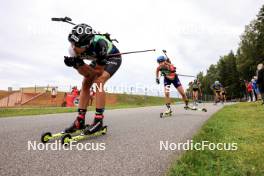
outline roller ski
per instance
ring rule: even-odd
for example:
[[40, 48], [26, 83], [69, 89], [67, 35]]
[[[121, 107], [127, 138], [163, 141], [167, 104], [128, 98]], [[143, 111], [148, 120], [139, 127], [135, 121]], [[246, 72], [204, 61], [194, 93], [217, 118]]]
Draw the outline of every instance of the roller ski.
[[184, 108], [185, 110], [189, 110], [198, 111], [207, 112], [207, 109], [205, 108], [199, 108], [195, 106], [191, 107], [189, 106], [185, 106]]
[[103, 126], [103, 120], [101, 119], [95, 118], [94, 121], [93, 125], [87, 126], [86, 127], [82, 132], [80, 135], [74, 136], [73, 136], [69, 133], [65, 135], [61, 138], [61, 141], [64, 146], [65, 143], [65, 145], [69, 144], [73, 142], [77, 142], [83, 140], [93, 137], [104, 135], [107, 133], [107, 126]]
[[160, 118], [169, 117], [173, 116], [172, 115], [172, 111], [171, 110], [167, 110], [167, 111], [160, 113]]
[[173, 116], [172, 115], [172, 111], [171, 108], [170, 103], [168, 103], [166, 104], [167, 110], [164, 112], [160, 113], [160, 118], [169, 117]]
[[41, 141], [42, 143], [46, 143], [50, 141], [51, 140], [56, 140], [62, 137], [66, 134], [77, 135], [81, 134], [85, 128], [89, 127], [89, 125], [85, 125], [85, 119], [84, 115], [78, 115], [76, 119], [71, 126], [65, 129], [61, 132], [53, 134], [50, 132], [46, 132], [41, 135]]

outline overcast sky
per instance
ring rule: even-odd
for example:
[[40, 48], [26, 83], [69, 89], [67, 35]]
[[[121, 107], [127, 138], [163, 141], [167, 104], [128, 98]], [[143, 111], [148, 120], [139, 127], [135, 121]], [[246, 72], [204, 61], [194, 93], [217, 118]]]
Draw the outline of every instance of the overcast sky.
[[[119, 42], [116, 46], [123, 52], [137, 50], [152, 49], [156, 48], [157, 52], [134, 54], [123, 56], [122, 66], [109, 82], [109, 86], [142, 84], [148, 86], [155, 85], [155, 79], [156, 57], [162, 54], [161, 49], [166, 49], [168, 54], [177, 68], [177, 73], [195, 75], [200, 71], [206, 71], [209, 65], [216, 63], [220, 56], [227, 54], [231, 50], [236, 50], [245, 26], [254, 18], [262, 5], [263, 0], [224, 0], [220, 1], [204, 0], [135, 0], [131, 1], [117, 0], [93, 0], [47, 0], [43, 1], [37, 0], [10, 0], [2, 1], [0, 9], [1, 23], [0, 32], [1, 36], [0, 61], [0, 89], [14, 88], [37, 85], [42, 86], [50, 85], [59, 86], [59, 89], [67, 90], [71, 84], [80, 87], [82, 79], [74, 69], [65, 66], [63, 62], [63, 56], [68, 54], [69, 44], [66, 37], [73, 26], [65, 23], [50, 22], [50, 17], [60, 17], [69, 16], [77, 23], [86, 23], [90, 25], [97, 31], [111, 33], [113, 38], [117, 38]], [[184, 87], [192, 79], [180, 77]]]

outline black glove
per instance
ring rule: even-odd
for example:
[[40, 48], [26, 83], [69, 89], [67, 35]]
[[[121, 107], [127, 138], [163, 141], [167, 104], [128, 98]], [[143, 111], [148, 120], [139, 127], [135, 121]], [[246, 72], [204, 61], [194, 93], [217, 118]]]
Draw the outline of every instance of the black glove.
[[81, 66], [85, 64], [83, 60], [82, 58], [81, 60], [81, 58], [77, 56], [78, 57], [72, 57], [64, 56], [64, 62], [67, 66], [76, 68], [77, 69]]
[[65, 65], [69, 67], [73, 67], [74, 65], [74, 57], [72, 57], [64, 56], [64, 61]]
[[156, 83], [159, 84], [160, 84], [160, 82], [159, 78], [156, 78]]

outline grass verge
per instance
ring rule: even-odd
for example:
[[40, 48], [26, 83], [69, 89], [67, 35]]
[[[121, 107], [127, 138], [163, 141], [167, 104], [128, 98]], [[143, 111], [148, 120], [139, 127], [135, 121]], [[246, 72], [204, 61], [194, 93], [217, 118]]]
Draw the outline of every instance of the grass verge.
[[[117, 104], [109, 105], [106, 106], [106, 109], [113, 109], [132, 108], [150, 106], [163, 105], [164, 103], [164, 98], [160, 97], [146, 96], [134, 95], [118, 94], [117, 97]], [[58, 107], [28, 107], [24, 108], [0, 108], [0, 117], [12, 117], [17, 116], [36, 115], [46, 114], [65, 113], [76, 112], [76, 107], [72, 108]], [[94, 110], [94, 107], [89, 107], [89, 110]], [[173, 103], [174, 102], [178, 101], [178, 99], [173, 99]]]
[[224, 108], [215, 114], [207, 122], [193, 139], [193, 143], [200, 143], [203, 141], [208, 141], [211, 143], [237, 143], [238, 148], [236, 151], [212, 150], [206, 149], [202, 151], [194, 150], [190, 150], [183, 154], [181, 158], [173, 163], [167, 174], [169, 176], [213, 176], [211, 175], [220, 176], [263, 176], [264, 174], [264, 107], [258, 103], [240, 103], [233, 105], [224, 107]]

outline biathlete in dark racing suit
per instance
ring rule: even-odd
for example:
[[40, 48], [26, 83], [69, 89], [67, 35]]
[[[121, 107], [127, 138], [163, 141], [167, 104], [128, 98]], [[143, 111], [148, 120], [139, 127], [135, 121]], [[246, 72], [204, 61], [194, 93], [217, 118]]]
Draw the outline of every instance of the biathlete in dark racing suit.
[[191, 83], [190, 87], [192, 91], [193, 105], [195, 108], [198, 104], [198, 101], [199, 91], [200, 93], [201, 98], [202, 96], [201, 85], [199, 81], [196, 79], [192, 82]]
[[[64, 61], [66, 65], [70, 67], [74, 67], [83, 77], [82, 87], [81, 90], [78, 108], [78, 114], [72, 125], [65, 129], [65, 133], [70, 133], [75, 131], [79, 129], [84, 129], [84, 134], [90, 134], [94, 133], [99, 130], [103, 127], [103, 123], [105, 103], [105, 97], [104, 86], [107, 80], [110, 79], [119, 68], [121, 64], [122, 60], [120, 55], [118, 55], [119, 51], [112, 42], [109, 36], [102, 35], [100, 34], [96, 34], [90, 26], [86, 24], [79, 24], [74, 27], [68, 37], [68, 39], [71, 44], [72, 49], [71, 51], [72, 57], [65, 57]], [[85, 124], [85, 115], [89, 104], [90, 94], [90, 89], [93, 83], [97, 84], [95, 97], [96, 99], [96, 106], [94, 120], [92, 124], [87, 126]], [[90, 65], [86, 64], [83, 59], [93, 60]], [[111, 54], [117, 54], [117, 56], [111, 57], [107, 57]]]
[[215, 106], [220, 100], [224, 100], [222, 98], [221, 91], [223, 86], [222, 85], [219, 81], [215, 81], [215, 82], [211, 87], [212, 91], [213, 90], [215, 97]]

